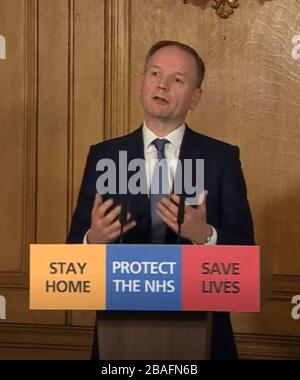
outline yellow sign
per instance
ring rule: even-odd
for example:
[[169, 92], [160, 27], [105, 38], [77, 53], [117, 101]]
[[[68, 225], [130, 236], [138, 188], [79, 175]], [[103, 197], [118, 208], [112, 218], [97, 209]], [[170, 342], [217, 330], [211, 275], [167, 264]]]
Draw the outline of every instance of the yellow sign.
[[104, 309], [106, 304], [105, 293], [105, 272], [106, 262], [105, 255], [106, 245], [89, 245], [37, 244], [30, 246], [30, 309], [56, 309], [71, 310], [69, 309], [91, 310]]

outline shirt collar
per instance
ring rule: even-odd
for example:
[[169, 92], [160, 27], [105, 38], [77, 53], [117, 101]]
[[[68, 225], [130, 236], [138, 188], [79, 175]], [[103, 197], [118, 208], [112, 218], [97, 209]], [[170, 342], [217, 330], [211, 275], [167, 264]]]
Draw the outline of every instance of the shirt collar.
[[[185, 124], [183, 123], [182, 125], [164, 137], [164, 138], [168, 140], [175, 149], [180, 149], [181, 144], [185, 130]], [[162, 138], [154, 134], [147, 126], [145, 122], [144, 121], [142, 130], [143, 134], [144, 149], [148, 149], [151, 145], [154, 139], [158, 138]]]

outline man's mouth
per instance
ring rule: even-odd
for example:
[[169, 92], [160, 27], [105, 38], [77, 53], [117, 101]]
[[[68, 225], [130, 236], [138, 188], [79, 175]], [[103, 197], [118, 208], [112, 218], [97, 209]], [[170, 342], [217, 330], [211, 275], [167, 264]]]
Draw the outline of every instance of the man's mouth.
[[153, 98], [154, 102], [158, 104], [164, 105], [169, 103], [167, 100], [161, 97], [157, 96], [156, 96], [154, 97]]

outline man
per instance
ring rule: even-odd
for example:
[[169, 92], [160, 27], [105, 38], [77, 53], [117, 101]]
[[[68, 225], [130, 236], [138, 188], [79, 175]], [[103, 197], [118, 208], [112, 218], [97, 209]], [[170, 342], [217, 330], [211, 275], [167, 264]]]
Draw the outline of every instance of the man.
[[[238, 148], [194, 132], [184, 123], [188, 112], [195, 109], [202, 95], [201, 86], [205, 70], [204, 63], [195, 50], [188, 46], [176, 41], [160, 41], [151, 47], [145, 59], [145, 67], [140, 84], [140, 97], [144, 113], [144, 123], [140, 128], [127, 136], [103, 142], [91, 147], [68, 240], [71, 243], [104, 243], [117, 241], [121, 233], [119, 218], [121, 208], [120, 203], [127, 201], [129, 209], [124, 230], [124, 243], [176, 243], [177, 223], [179, 197], [176, 193], [163, 198], [160, 192], [156, 197], [151, 192], [151, 184], [156, 168], [148, 170], [146, 178], [148, 193], [138, 194], [99, 194], [103, 190], [96, 192], [96, 185], [99, 172], [95, 170], [98, 161], [108, 158], [112, 160], [119, 166], [119, 151], [128, 152], [127, 162], [138, 158], [145, 159], [147, 169], [152, 158], [164, 159], [168, 164], [173, 160], [177, 161], [204, 159], [205, 170], [204, 175], [205, 192], [197, 205], [185, 205], [184, 223], [181, 230], [182, 242], [186, 244], [229, 244], [250, 245], [254, 244], [252, 221], [246, 194], [246, 188], [240, 165]], [[235, 359], [237, 355], [230, 320], [229, 313], [214, 313], [211, 355], [211, 359]], [[193, 168], [191, 180], [194, 184], [197, 179]], [[119, 189], [119, 181], [117, 176], [115, 189]]]

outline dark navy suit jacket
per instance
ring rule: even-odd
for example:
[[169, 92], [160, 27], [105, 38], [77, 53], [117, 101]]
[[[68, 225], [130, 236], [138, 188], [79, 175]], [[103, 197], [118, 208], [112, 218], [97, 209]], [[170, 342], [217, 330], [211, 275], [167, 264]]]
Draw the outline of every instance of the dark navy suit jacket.
[[[204, 188], [208, 190], [207, 203], [207, 222], [216, 228], [218, 236], [218, 244], [227, 245], [253, 245], [254, 241], [252, 219], [248, 203], [245, 183], [240, 164], [238, 147], [233, 146], [195, 132], [186, 126], [179, 155], [179, 159], [204, 159]], [[67, 242], [72, 243], [82, 243], [85, 234], [91, 223], [91, 212], [96, 191], [96, 182], [101, 172], [96, 171], [96, 165], [99, 160], [109, 158], [118, 164], [120, 151], [127, 151], [127, 161], [138, 158], [144, 159], [144, 152], [142, 127], [126, 136], [102, 142], [90, 148], [82, 183]], [[113, 198], [117, 203], [127, 199], [130, 213], [137, 223], [135, 227], [124, 236], [123, 243], [142, 244], [150, 243], [151, 220], [150, 203], [147, 194], [125, 195], [117, 194], [104, 195], [104, 198]], [[237, 359], [237, 353], [232, 331], [229, 313], [214, 313], [213, 322], [211, 359]], [[165, 243], [176, 244], [176, 235], [168, 228], [166, 236]], [[191, 244], [191, 242], [183, 239], [182, 243]], [[117, 178], [116, 187], [118, 191], [119, 182]]]

